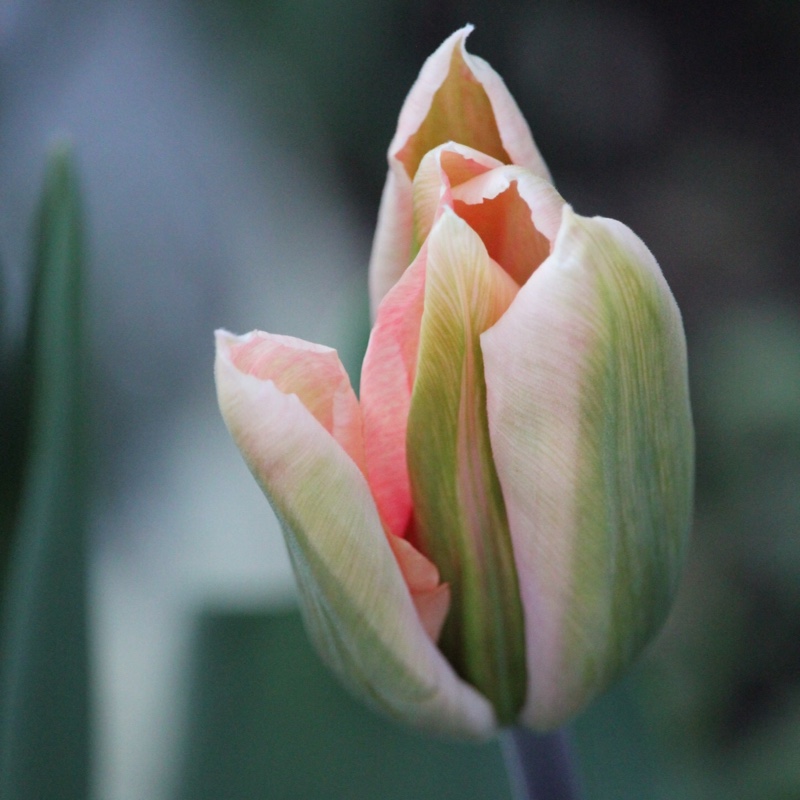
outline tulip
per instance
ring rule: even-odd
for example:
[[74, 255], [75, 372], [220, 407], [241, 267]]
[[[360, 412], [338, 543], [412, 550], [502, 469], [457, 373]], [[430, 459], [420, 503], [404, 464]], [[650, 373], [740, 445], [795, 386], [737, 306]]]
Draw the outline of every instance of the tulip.
[[282, 523], [308, 630], [323, 658], [351, 689], [388, 714], [418, 726], [459, 735], [486, 736], [502, 725], [523, 724], [539, 730], [554, 729], [579, 711], [627, 667], [663, 623], [676, 587], [692, 508], [693, 442], [684, 335], [679, 311], [653, 255], [627, 227], [610, 219], [578, 217], [555, 190], [519, 111], [495, 72], [463, 49], [468, 27], [450, 37], [428, 61], [406, 101], [392, 146], [371, 266], [375, 321], [362, 370], [361, 397], [357, 399], [334, 349], [259, 331], [240, 337], [217, 332], [216, 380], [220, 406], [228, 428]]

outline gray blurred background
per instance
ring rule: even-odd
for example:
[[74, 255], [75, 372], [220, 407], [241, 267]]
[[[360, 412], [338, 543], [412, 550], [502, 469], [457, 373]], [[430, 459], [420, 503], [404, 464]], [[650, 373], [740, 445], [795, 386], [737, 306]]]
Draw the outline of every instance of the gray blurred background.
[[[201, 769], [215, 740], [191, 738], [203, 724], [218, 732], [242, 718], [197, 715], [205, 683], [197, 644], [234, 619], [248, 630], [270, 609], [291, 608], [292, 582], [277, 524], [228, 437], [216, 409], [212, 375], [214, 327], [243, 332], [257, 327], [337, 346], [355, 381], [368, 332], [366, 268], [388, 146], [402, 101], [426, 55], [465, 21], [477, 24], [468, 46], [498, 69], [521, 106], [562, 194], [581, 214], [621, 218], [641, 236], [656, 255], [685, 315], [698, 439], [697, 513], [692, 552], [678, 605], [664, 634], [634, 676], [575, 727], [590, 797], [800, 798], [800, 139], [800, 5], [792, 0], [739, 3], [641, 0], [572, 2], [371, 0], [73, 0], [0, 0], [0, 255], [13, 335], [20, 335], [28, 283], [29, 235], [48, 145], [64, 133], [74, 142], [86, 205], [91, 274], [92, 395], [94, 420], [91, 597], [96, 687], [96, 795], [111, 800], [199, 797], [212, 781]], [[270, 747], [255, 744], [247, 757], [237, 750], [234, 780], [251, 770], [256, 791], [221, 790], [220, 797], [312, 797], [311, 791], [258, 778]], [[223, 637], [223, 677], [259, 660]], [[290, 610], [279, 617], [278, 641], [303, 648]], [[352, 789], [318, 796], [357, 796]]]

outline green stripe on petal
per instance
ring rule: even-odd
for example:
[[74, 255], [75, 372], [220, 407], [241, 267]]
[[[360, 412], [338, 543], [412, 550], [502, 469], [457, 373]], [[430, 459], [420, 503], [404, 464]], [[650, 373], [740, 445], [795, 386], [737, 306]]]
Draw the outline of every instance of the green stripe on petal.
[[503, 314], [518, 289], [501, 267], [491, 261], [478, 235], [449, 209], [445, 209], [429, 236], [424, 313], [422, 319], [417, 370], [408, 423], [408, 457], [415, 516], [415, 541], [439, 568], [442, 579], [450, 584], [452, 604], [439, 644], [457, 672], [490, 699], [501, 723], [512, 723], [523, 704], [526, 688], [524, 626], [504, 501], [493, 463], [486, 413], [486, 392], [479, 336]]
[[219, 404], [227, 426], [281, 522], [297, 580], [302, 610], [312, 639], [324, 659], [352, 691], [395, 718], [421, 727], [464, 736], [490, 735], [494, 727], [494, 716], [487, 701], [456, 676], [423, 628], [386, 536], [364, 475], [343, 448], [302, 403], [297, 394], [284, 394], [272, 380], [264, 379], [239, 368], [233, 360], [237, 346], [246, 346], [252, 337], [236, 337], [218, 331], [215, 371]]
[[674, 594], [690, 522], [693, 479], [693, 434], [688, 394], [685, 342], [679, 311], [653, 256], [629, 229], [613, 220], [579, 218], [567, 206], [553, 253], [522, 288], [503, 319], [482, 337], [487, 376], [489, 424], [497, 468], [507, 506], [525, 614], [530, 686], [522, 720], [538, 728], [557, 727], [606, 687], [636, 655], [662, 624]]

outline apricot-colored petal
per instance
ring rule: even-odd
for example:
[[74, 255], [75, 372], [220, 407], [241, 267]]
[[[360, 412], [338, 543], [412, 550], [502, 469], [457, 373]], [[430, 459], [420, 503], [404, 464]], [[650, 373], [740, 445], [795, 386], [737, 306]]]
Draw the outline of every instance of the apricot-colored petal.
[[409, 590], [423, 626], [433, 641], [437, 641], [449, 609], [450, 597], [449, 586], [440, 582], [439, 572], [435, 565], [411, 544], [408, 540], [389, 534], [389, 542]]
[[522, 721], [541, 730], [559, 726], [605, 688], [633, 658], [662, 623], [674, 592], [691, 515], [693, 439], [688, 393], [685, 341], [679, 311], [652, 254], [627, 227], [611, 220], [580, 218], [567, 207], [552, 255], [533, 274], [499, 322], [482, 335], [492, 450], [506, 505], [525, 614], [529, 686]]
[[494, 730], [495, 722], [490, 703], [455, 674], [424, 628], [383, 529], [365, 477], [345, 451], [294, 394], [284, 394], [273, 381], [239, 369], [232, 353], [242, 341], [224, 332], [218, 332], [215, 371], [219, 403], [228, 428], [281, 521], [298, 584], [302, 611], [311, 637], [325, 661], [355, 693], [392, 716], [418, 726], [464, 736], [486, 736]]
[[550, 253], [561, 223], [561, 217], [564, 201], [550, 183], [520, 168], [503, 166], [483, 173], [453, 188], [451, 192], [454, 210], [480, 235], [489, 253], [519, 285], [523, 285]]
[[432, 641], [438, 641], [449, 611], [451, 600], [451, 593], [449, 585], [441, 582], [435, 589], [418, 591], [411, 594], [414, 605], [425, 629]]
[[476, 150], [454, 142], [449, 142], [433, 149], [424, 156], [417, 171], [413, 185], [414, 241], [421, 244], [427, 238], [434, 223], [438, 218], [443, 207], [453, 207], [452, 188], [503, 165], [498, 160]]

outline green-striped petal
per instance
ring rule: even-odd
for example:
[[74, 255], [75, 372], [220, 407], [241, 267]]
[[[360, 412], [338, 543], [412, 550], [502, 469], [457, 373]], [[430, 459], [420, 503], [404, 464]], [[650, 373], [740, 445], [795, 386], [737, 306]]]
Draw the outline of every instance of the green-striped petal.
[[284, 393], [274, 381], [249, 372], [264, 373], [264, 364], [235, 364], [235, 348], [247, 344], [249, 338], [218, 332], [215, 370], [219, 403], [228, 428], [281, 521], [299, 587], [301, 606], [311, 637], [326, 662], [354, 692], [389, 715], [412, 724], [457, 735], [488, 735], [496, 725], [491, 707], [475, 690], [459, 679], [424, 630], [383, 529], [365, 477], [354, 460], [295, 394]]
[[451, 588], [451, 608], [440, 639], [440, 647], [459, 673], [491, 700], [501, 723], [512, 723], [524, 702], [525, 670], [523, 619], [503, 498], [493, 465], [485, 405], [486, 395], [479, 335], [496, 322], [512, 301], [518, 286], [490, 257], [477, 234], [447, 207], [433, 228], [427, 242], [425, 304], [421, 325], [416, 379], [412, 395], [407, 434], [409, 466], [416, 528], [415, 539], [424, 553], [432, 559]]
[[635, 656], [663, 622], [675, 589], [690, 521], [693, 479], [693, 433], [688, 393], [685, 340], [679, 311], [653, 256], [628, 228], [613, 220], [580, 218], [567, 207], [552, 255], [532, 275], [500, 322], [482, 336], [488, 394], [489, 427], [495, 461], [507, 508], [525, 615], [529, 687], [522, 721], [541, 729], [556, 727], [606, 687]]

